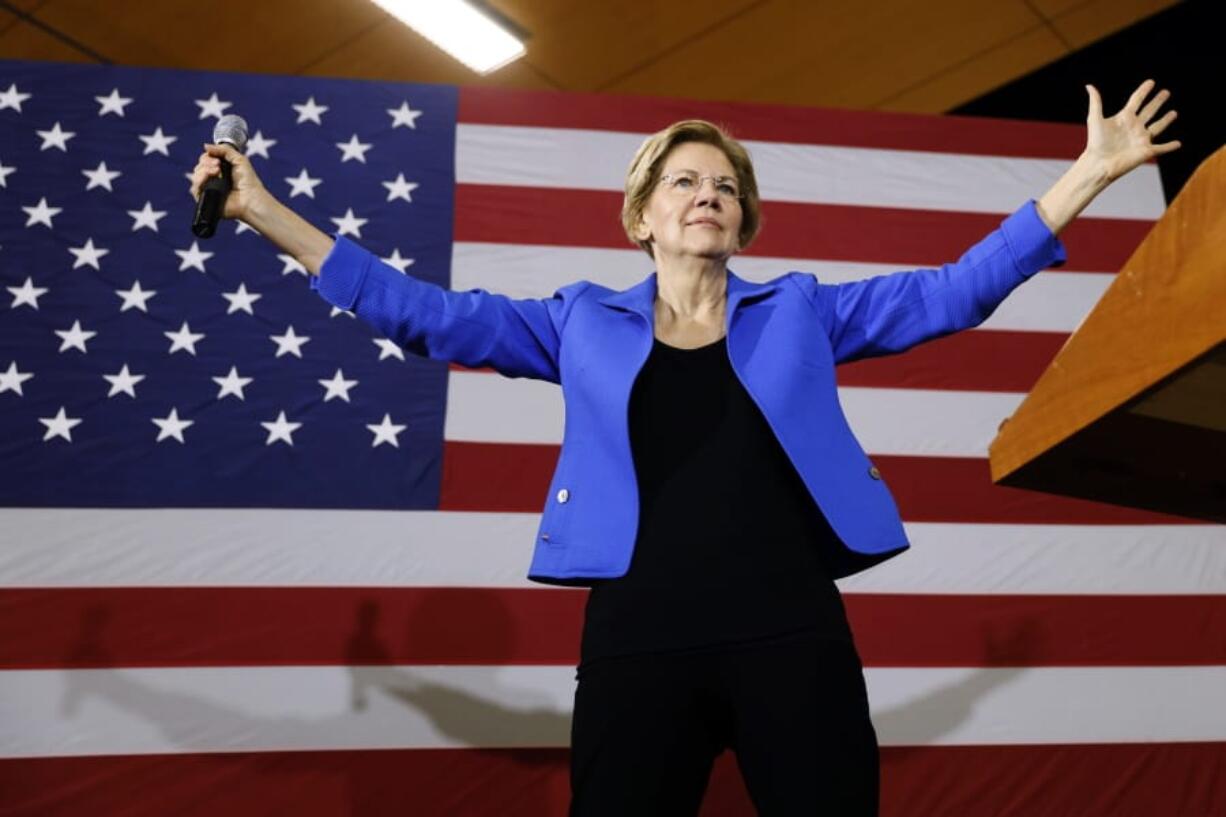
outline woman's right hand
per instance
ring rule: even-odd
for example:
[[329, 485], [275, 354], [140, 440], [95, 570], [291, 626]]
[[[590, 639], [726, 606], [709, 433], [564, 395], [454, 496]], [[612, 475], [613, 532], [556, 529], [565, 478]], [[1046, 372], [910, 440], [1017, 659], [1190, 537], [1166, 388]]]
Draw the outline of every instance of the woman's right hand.
[[231, 163], [231, 180], [232, 188], [226, 198], [222, 217], [247, 221], [254, 205], [259, 199], [270, 195], [263, 185], [247, 157], [228, 145], [205, 144], [205, 152], [201, 154], [192, 174], [190, 193], [194, 199], [198, 199], [201, 187], [209, 178], [221, 175], [221, 158]]

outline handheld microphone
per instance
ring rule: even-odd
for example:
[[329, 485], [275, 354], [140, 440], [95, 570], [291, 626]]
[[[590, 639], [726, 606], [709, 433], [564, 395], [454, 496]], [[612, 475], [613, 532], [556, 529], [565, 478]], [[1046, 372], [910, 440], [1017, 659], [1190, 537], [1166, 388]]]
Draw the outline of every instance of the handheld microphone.
[[[231, 165], [227, 160], [221, 159], [221, 176], [210, 178], [202, 185], [192, 224], [192, 231], [198, 238], [209, 238], [213, 236], [224, 209], [225, 200], [231, 189]], [[241, 153], [245, 152], [248, 136], [247, 122], [241, 117], [230, 113], [221, 117], [214, 129], [213, 144], [229, 144]]]

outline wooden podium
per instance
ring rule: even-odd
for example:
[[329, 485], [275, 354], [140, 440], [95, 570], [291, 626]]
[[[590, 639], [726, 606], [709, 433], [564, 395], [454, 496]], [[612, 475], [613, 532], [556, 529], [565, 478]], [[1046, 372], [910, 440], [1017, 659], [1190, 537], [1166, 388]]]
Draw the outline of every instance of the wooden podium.
[[1093, 310], [1064, 345], [1018, 409], [1001, 426], [989, 449], [992, 480], [1001, 484], [1226, 523], [1226, 148], [1221, 148], [1201, 165], [1128, 261]]

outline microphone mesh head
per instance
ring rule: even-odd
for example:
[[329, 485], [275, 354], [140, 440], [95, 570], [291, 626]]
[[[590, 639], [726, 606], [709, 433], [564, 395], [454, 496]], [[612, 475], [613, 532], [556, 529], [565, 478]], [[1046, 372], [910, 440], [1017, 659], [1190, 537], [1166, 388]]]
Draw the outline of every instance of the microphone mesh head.
[[248, 136], [248, 125], [242, 117], [232, 114], [226, 114], [220, 118], [214, 129], [213, 140], [214, 144], [228, 143], [241, 153], [245, 153]]

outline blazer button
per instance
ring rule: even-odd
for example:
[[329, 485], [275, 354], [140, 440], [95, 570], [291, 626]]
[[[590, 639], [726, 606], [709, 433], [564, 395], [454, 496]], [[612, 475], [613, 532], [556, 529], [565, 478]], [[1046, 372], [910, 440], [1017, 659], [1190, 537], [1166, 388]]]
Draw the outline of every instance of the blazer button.
[[880, 480], [881, 477], [878, 468], [875, 466], [871, 466], [868, 472], [871, 477], [876, 480]]
[[566, 488], [562, 488], [556, 493], [556, 498], [559, 503], [566, 503], [569, 498], [569, 493]]

